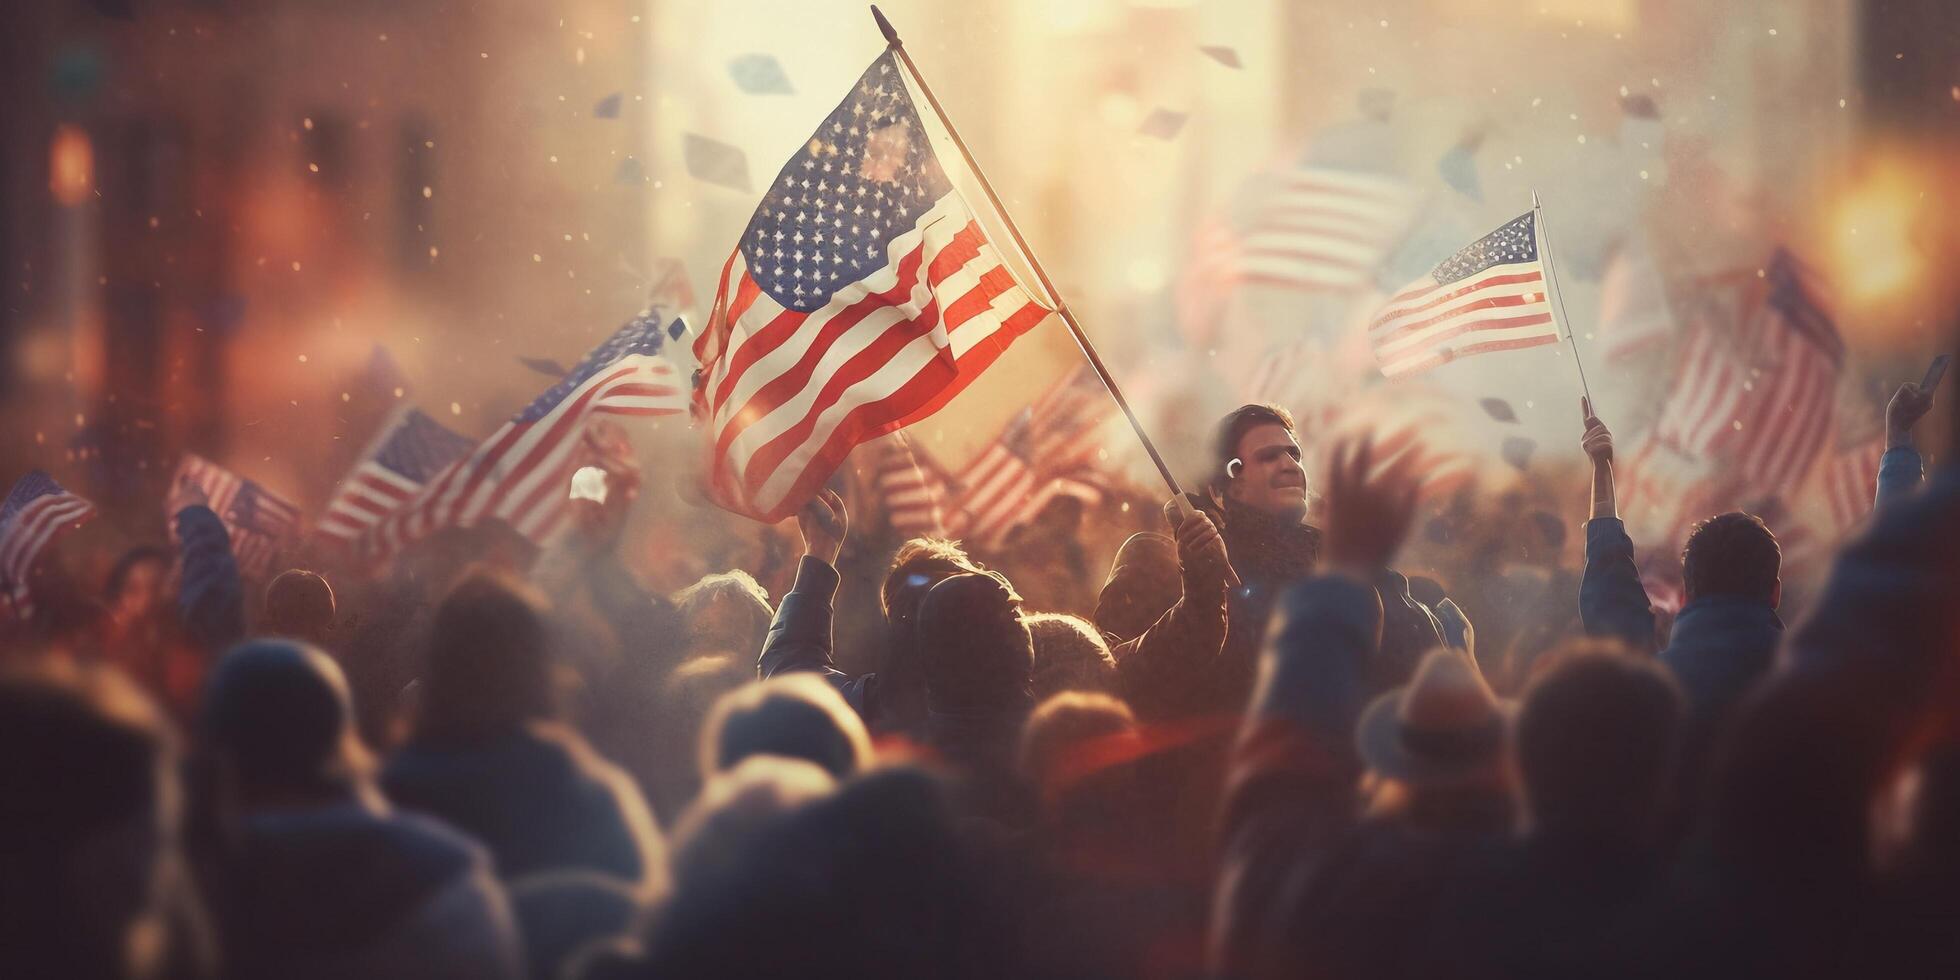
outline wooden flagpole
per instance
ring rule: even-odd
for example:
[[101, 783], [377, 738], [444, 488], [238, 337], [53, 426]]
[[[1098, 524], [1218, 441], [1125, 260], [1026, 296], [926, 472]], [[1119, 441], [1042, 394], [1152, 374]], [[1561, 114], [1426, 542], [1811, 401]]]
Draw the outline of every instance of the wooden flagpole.
[[874, 3], [871, 11], [890, 49], [896, 53], [954, 143], [1017, 247], [1042, 285], [1059, 316], [1114, 401], [1121, 410], [1169, 489], [1181, 514], [1187, 507], [1181, 487], [1149, 437], [1092, 343], [1083, 331], [1071, 309], [1056, 289], [976, 161], [907, 52], [894, 27]]
[[1558, 286], [1548, 228], [1545, 223], [1543, 209], [1535, 189], [1532, 193], [1534, 227], [1539, 253], [1545, 268], [1550, 304], [1554, 312], [1556, 325], [1562, 328], [1572, 351], [1583, 393], [1588, 403], [1593, 405], [1582, 362], [1569, 319], [1563, 307], [1562, 294]]

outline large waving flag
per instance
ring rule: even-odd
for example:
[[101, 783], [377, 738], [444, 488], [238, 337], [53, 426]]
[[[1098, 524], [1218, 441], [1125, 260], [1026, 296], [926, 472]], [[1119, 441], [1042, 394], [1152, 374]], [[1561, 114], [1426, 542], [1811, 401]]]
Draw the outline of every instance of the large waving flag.
[[721, 273], [713, 311], [693, 347], [698, 364], [692, 407], [706, 434], [710, 497], [728, 509], [770, 523], [787, 517], [824, 483], [853, 447], [931, 415], [1048, 313], [1017, 285], [939, 164], [890, 50], [875, 61], [777, 176]]
[[34, 470], [24, 475], [16, 482], [0, 507], [0, 578], [13, 618], [26, 619], [33, 611], [29, 572], [45, 547], [59, 535], [79, 526], [94, 516], [96, 511], [89, 501], [65, 490], [42, 470]]
[[272, 566], [298, 532], [301, 513], [298, 506], [267, 490], [262, 486], [200, 456], [185, 453], [177, 472], [178, 480], [188, 478], [201, 488], [208, 499], [208, 505], [219, 517], [229, 532], [233, 553], [242, 574], [251, 578], [265, 578], [273, 571]]
[[1393, 296], [1369, 324], [1370, 339], [1383, 376], [1391, 378], [1426, 370], [1458, 358], [1486, 352], [1520, 349], [1556, 343], [1559, 337], [1546, 296], [1546, 277], [1536, 238], [1536, 212], [1527, 212], [1453, 255]]
[[596, 415], [655, 416], [678, 414], [686, 410], [685, 390], [674, 368], [661, 352], [666, 333], [656, 316], [636, 317], [589, 354], [561, 380], [534, 400], [466, 456], [444, 468], [401, 507], [368, 528], [356, 547], [367, 560], [377, 562], [444, 527], [473, 525], [486, 519], [500, 520], [534, 542], [543, 542], [564, 515], [572, 470], [586, 423]]
[[380, 435], [337, 488], [314, 529], [318, 535], [342, 547], [352, 547], [366, 531], [409, 502], [437, 473], [470, 453], [476, 442], [447, 428], [418, 409], [406, 407], [393, 414], [383, 426]]

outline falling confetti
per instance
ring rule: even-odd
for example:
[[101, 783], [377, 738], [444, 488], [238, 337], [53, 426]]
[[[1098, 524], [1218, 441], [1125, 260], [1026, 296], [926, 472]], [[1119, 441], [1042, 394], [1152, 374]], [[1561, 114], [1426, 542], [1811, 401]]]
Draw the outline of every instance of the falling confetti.
[[752, 190], [743, 150], [728, 144], [689, 132], [684, 138], [684, 158], [689, 175], [704, 182], [744, 192]]
[[1242, 62], [1235, 49], [1225, 46], [1200, 46], [1199, 51], [1223, 66], [1234, 69], [1242, 69]]
[[603, 119], [614, 119], [619, 118], [623, 99], [622, 93], [616, 92], [603, 98], [596, 103], [593, 109], [593, 117]]
[[1159, 108], [1153, 110], [1140, 126], [1138, 132], [1142, 135], [1168, 141], [1174, 139], [1181, 131], [1188, 117], [1187, 114]]
[[1536, 447], [1536, 442], [1528, 438], [1512, 437], [1504, 439], [1500, 452], [1505, 461], [1520, 471], [1526, 470]]
[[1505, 400], [1493, 397], [1481, 399], [1479, 404], [1492, 419], [1504, 423], [1518, 423], [1518, 417], [1510, 404]]
[[561, 378], [570, 373], [568, 369], [553, 359], [545, 358], [518, 356], [518, 361], [527, 368], [538, 373], [555, 378]]
[[751, 53], [734, 58], [729, 63], [728, 69], [731, 77], [743, 92], [754, 95], [789, 95], [794, 91], [779, 61], [772, 55], [761, 53]]

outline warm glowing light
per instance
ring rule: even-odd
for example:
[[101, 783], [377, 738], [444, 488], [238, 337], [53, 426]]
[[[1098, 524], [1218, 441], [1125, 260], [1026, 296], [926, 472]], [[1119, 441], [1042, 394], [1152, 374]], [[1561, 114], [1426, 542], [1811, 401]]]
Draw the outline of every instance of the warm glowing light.
[[1921, 195], [1908, 175], [1896, 169], [1884, 169], [1849, 190], [1839, 202], [1832, 221], [1831, 236], [1838, 282], [1852, 299], [1869, 299], [1891, 294], [1914, 283], [1922, 271], [1924, 260], [1911, 238]]
[[91, 191], [93, 179], [93, 158], [92, 145], [86, 132], [73, 124], [63, 124], [56, 129], [50, 145], [50, 192], [60, 205], [73, 206], [85, 200]]

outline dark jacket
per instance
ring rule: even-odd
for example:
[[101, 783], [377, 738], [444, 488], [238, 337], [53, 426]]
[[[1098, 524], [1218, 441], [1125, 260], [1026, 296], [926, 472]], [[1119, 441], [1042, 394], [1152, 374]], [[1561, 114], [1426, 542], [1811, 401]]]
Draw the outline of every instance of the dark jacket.
[[883, 681], [878, 671], [853, 676], [837, 669], [833, 657], [833, 602], [840, 578], [836, 570], [824, 560], [807, 555], [801, 557], [793, 587], [782, 599], [767, 631], [758, 662], [758, 674], [765, 679], [782, 674], [803, 671], [817, 672], [829, 682], [874, 730], [881, 730], [884, 706], [879, 698]]
[[[1222, 710], [1237, 710], [1250, 692], [1260, 645], [1276, 602], [1288, 587], [1311, 576], [1318, 561], [1322, 537], [1320, 529], [1304, 523], [1285, 523], [1226, 498], [1221, 506], [1194, 495], [1188, 498], [1218, 522], [1233, 566], [1242, 584], [1232, 591], [1229, 606], [1229, 626], [1217, 673], [1215, 706]], [[1446, 644], [1442, 627], [1430, 610], [1410, 595], [1406, 577], [1386, 567], [1378, 572], [1375, 583], [1383, 606], [1382, 643], [1371, 654], [1364, 673], [1372, 692], [1380, 693], [1406, 682], [1425, 651]]]
[[243, 819], [236, 844], [217, 870], [214, 890], [227, 958], [227, 976], [242, 978], [372, 977], [520, 977], [523, 972], [519, 943], [505, 894], [491, 872], [489, 857], [476, 843], [433, 821], [351, 803], [312, 809], [254, 814]]
[[1228, 629], [1228, 591], [1223, 584], [1180, 564], [1173, 545], [1158, 535], [1138, 534], [1121, 548], [1097, 603], [1097, 625], [1109, 643], [1117, 663], [1120, 691], [1139, 717], [1147, 721], [1202, 712], [1208, 704], [1203, 692], [1217, 671]]
[[603, 872], [648, 890], [664, 884], [665, 858], [647, 805], [629, 776], [594, 753], [576, 733], [555, 724], [539, 723], [497, 736], [462, 743], [418, 738], [394, 755], [384, 770], [382, 784], [389, 798], [403, 807], [433, 815], [483, 841], [495, 858], [498, 872], [507, 880], [542, 871], [576, 868]]
[[1379, 620], [1371, 588], [1346, 579], [1324, 578], [1297, 585], [1286, 596], [1284, 617], [1266, 655], [1232, 760], [1222, 822], [1224, 841], [1214, 912], [1211, 958], [1217, 975], [1230, 978], [1299, 976], [1384, 977], [1420, 975], [1422, 938], [1438, 915], [1445, 885], [1481, 861], [1501, 833], [1489, 822], [1452, 828], [1425, 828], [1396, 819], [1358, 818], [1357, 782], [1363, 768], [1354, 748], [1354, 726], [1369, 694], [1367, 672]]

